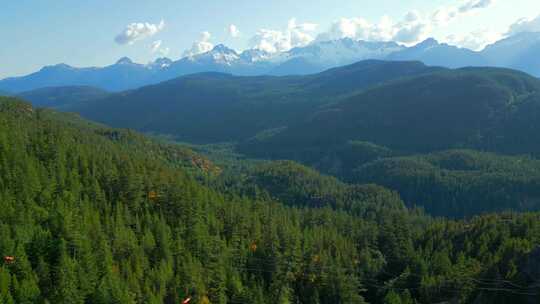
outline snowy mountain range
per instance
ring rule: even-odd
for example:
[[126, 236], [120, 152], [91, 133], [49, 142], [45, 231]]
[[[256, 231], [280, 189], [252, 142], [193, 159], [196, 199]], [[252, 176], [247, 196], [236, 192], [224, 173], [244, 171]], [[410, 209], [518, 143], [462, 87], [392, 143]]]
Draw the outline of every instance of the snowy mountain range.
[[411, 47], [402, 46], [394, 42], [375, 42], [354, 40], [347, 38], [329, 41], [318, 41], [304, 47], [294, 48], [288, 51], [279, 53], [270, 53], [256, 49], [250, 49], [242, 52], [238, 52], [223, 45], [218, 45], [208, 52], [183, 58], [176, 61], [166, 58], [161, 58], [148, 64], [133, 63], [129, 58], [122, 58], [114, 64], [106, 67], [77, 68], [64, 64], [49, 66], [27, 76], [8, 78], [0, 80], [0, 90], [16, 93], [50, 86], [91, 86], [111, 91], [120, 91], [160, 82], [188, 74], [203, 72], [221, 72], [239, 75], [299, 75], [313, 73], [367, 59], [421, 61], [428, 65], [455, 68], [470, 66], [493, 66], [517, 69], [540, 77], [540, 60], [536, 59], [540, 51], [540, 32], [518, 34], [499, 41], [478, 52], [441, 43], [431, 38]]

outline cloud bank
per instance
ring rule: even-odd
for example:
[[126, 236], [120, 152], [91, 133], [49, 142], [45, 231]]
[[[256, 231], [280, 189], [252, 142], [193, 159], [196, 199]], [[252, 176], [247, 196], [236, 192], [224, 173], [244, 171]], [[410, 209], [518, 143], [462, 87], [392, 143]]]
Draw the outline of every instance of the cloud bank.
[[333, 40], [345, 38], [349, 38], [357, 40], [376, 41], [394, 41], [405, 44], [410, 44], [415, 43], [422, 39], [426, 38], [430, 31], [431, 24], [417, 11], [411, 11], [404, 16], [400, 22], [394, 22], [389, 16], [383, 16], [378, 23], [371, 23], [365, 19], [361, 18], [342, 18], [334, 22], [328, 31], [318, 35], [317, 40], [321, 41], [328, 40]]
[[289, 20], [286, 30], [282, 31], [283, 30], [259, 29], [256, 33], [249, 41], [249, 45], [253, 48], [262, 50], [271, 53], [287, 51], [295, 47], [300, 47], [305, 46], [314, 41], [313, 32], [317, 29], [317, 24], [313, 23], [302, 23], [298, 24], [295, 18]]
[[[341, 18], [333, 22], [325, 31], [317, 33], [318, 25], [310, 22], [300, 23], [294, 18], [289, 20], [287, 26], [281, 29], [259, 29], [248, 41], [249, 48], [263, 50], [270, 53], [283, 52], [293, 48], [306, 46], [315, 41], [323, 41], [350, 38], [355, 40], [378, 41], [392, 41], [409, 46], [416, 44], [430, 37], [443, 27], [447, 26], [463, 17], [471, 16], [485, 9], [492, 7], [498, 0], [462, 0], [456, 4], [442, 7], [430, 12], [421, 12], [414, 10], [407, 13], [400, 18], [394, 20], [388, 16], [383, 16], [378, 22], [371, 22], [361, 17]], [[540, 16], [530, 19], [522, 19], [510, 26], [507, 33], [500, 33], [487, 29], [477, 29], [465, 34], [454, 34], [443, 37], [437, 37], [440, 41], [474, 50], [479, 50], [507, 35], [511, 35], [521, 32], [540, 31]], [[155, 35], [164, 29], [165, 24], [162, 20], [159, 24], [143, 23], [130, 23], [122, 32], [116, 36], [115, 41], [120, 44], [131, 44]], [[207, 52], [213, 49], [212, 36], [209, 32], [205, 31], [201, 35], [183, 55], [188, 57]], [[224, 29], [229, 38], [239, 38], [242, 34], [236, 24], [230, 24]], [[170, 49], [162, 47], [162, 40], [157, 40], [152, 43], [150, 48], [152, 53], [168, 54]]]
[[365, 19], [360, 17], [352, 18], [342, 18], [336, 21], [330, 26], [329, 30], [318, 35], [317, 40], [321, 41], [326, 40], [332, 40], [344, 38], [349, 38], [357, 40], [376, 41], [393, 41], [407, 45], [411, 45], [419, 42], [429, 37], [434, 29], [439, 26], [447, 24], [462, 16], [468, 15], [480, 10], [490, 7], [494, 2], [494, 0], [468, 0], [459, 5], [439, 8], [435, 12], [428, 14], [423, 14], [417, 11], [411, 11], [404, 15], [400, 20], [396, 21], [387, 16], [383, 16], [379, 22], [372, 23]]
[[165, 26], [165, 23], [162, 19], [159, 24], [154, 24], [146, 22], [144, 23], [132, 23], [126, 26], [126, 28], [119, 34], [115, 38], [115, 42], [121, 45], [131, 45], [138, 41], [151, 37], [163, 30]]
[[[494, 0], [469, 0], [463, 2], [459, 5], [439, 8], [435, 12], [424, 14], [417, 11], [411, 11], [406, 14], [399, 20], [395, 21], [387, 16], [383, 16], [379, 22], [372, 23], [365, 19], [360, 17], [350, 18], [342, 18], [334, 22], [327, 31], [322, 33], [317, 36], [317, 41], [331, 40], [349, 38], [357, 40], [376, 41], [393, 41], [407, 45], [413, 45], [429, 37], [436, 27], [447, 24], [462, 16], [466, 16], [482, 9], [490, 7], [494, 2]], [[476, 46], [482, 44], [481, 40], [489, 40], [485, 34], [484, 37], [479, 37], [477, 41], [473, 41], [472, 37], [452, 37], [454, 42], [461, 42]]]
[[151, 43], [151, 53], [155, 54], [158, 53], [162, 56], [167, 56], [169, 53], [170, 52], [170, 48], [166, 47], [162, 47], [162, 40], [158, 40]]
[[453, 34], [446, 37], [445, 42], [452, 45], [455, 45], [466, 48], [476, 51], [480, 51], [487, 45], [494, 43], [502, 38], [502, 34], [488, 29], [479, 29], [465, 35], [457, 35]]
[[482, 9], [488, 8], [492, 6], [495, 2], [495, 0], [471, 0], [464, 2], [460, 5], [456, 6], [443, 7], [438, 9], [432, 14], [431, 21], [436, 25], [444, 25], [449, 23], [459, 17], [471, 14]]

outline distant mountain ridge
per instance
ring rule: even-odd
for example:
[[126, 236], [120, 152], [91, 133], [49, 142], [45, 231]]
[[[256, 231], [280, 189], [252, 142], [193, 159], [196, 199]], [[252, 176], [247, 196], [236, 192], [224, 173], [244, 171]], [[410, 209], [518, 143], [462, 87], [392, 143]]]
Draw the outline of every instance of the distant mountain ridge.
[[442, 43], [431, 38], [411, 47], [402, 46], [394, 42], [375, 42], [356, 40], [346, 38], [329, 41], [318, 41], [304, 47], [294, 48], [286, 52], [276, 53], [269, 53], [262, 50], [252, 49], [238, 52], [221, 44], [206, 53], [185, 57], [176, 61], [166, 58], [160, 58], [147, 64], [138, 64], [125, 57], [118, 60], [115, 64], [104, 67], [78, 68], [63, 64], [47, 66], [36, 72], [26, 76], [7, 78], [0, 81], [0, 90], [17, 93], [52, 86], [91, 86], [110, 91], [121, 91], [158, 83], [185, 75], [204, 72], [219, 72], [245, 76], [268, 75], [306, 75], [368, 59], [403, 61], [420, 61], [428, 65], [455, 68], [474, 66], [491, 66], [517, 69], [538, 77], [540, 73], [540, 62], [536, 59], [540, 49], [540, 32], [522, 33], [498, 41], [479, 52]]
[[68, 106], [73, 106], [78, 103], [103, 98], [110, 94], [106, 91], [97, 88], [88, 86], [69, 86], [65, 87], [47, 87], [24, 92], [15, 96], [31, 102], [34, 107], [45, 107], [49, 108], [62, 109]]
[[446, 44], [442, 44], [433, 39], [428, 39], [410, 48], [405, 48], [400, 51], [389, 54], [385, 59], [392, 60], [418, 60], [423, 62], [428, 65], [441, 66], [452, 68], [457, 68], [471, 66], [487, 66], [491, 65], [481, 52], [477, 52], [464, 48], [460, 48]]
[[145, 65], [134, 63], [128, 58], [124, 57], [119, 60], [114, 64], [101, 68], [94, 67], [86, 68], [78, 68], [63, 64], [43, 67], [40, 71], [21, 77], [7, 78], [0, 81], [0, 90], [4, 90], [16, 93], [47, 87], [70, 86], [91, 86], [112, 91], [120, 91], [125, 89], [137, 87], [145, 85], [154, 80], [158, 75], [157, 71], [165, 69], [154, 64]]
[[433, 72], [441, 69], [426, 66], [419, 62], [390, 62], [374, 60], [369, 60], [315, 74], [304, 76], [237, 76], [221, 73], [205, 73], [188, 75], [157, 84], [125, 92], [112, 94], [103, 99], [82, 103], [77, 103], [63, 110], [81, 113], [84, 117], [113, 126], [120, 126], [160, 134], [168, 134], [180, 141], [203, 143], [244, 140], [253, 136], [262, 131], [287, 125], [292, 121], [296, 121], [320, 105], [336, 100], [342, 95], [348, 95], [368, 87], [399, 78]]
[[221, 73], [204, 73], [184, 76], [155, 85], [120, 93], [111, 94], [102, 99], [72, 105], [63, 109], [79, 113], [84, 117], [115, 127], [130, 128], [149, 133], [169, 135], [175, 140], [196, 143], [240, 142], [243, 152], [264, 158], [297, 159], [296, 154], [304, 156], [325, 147], [341, 147], [351, 141], [369, 142], [398, 151], [413, 152], [426, 152], [459, 148], [469, 148], [508, 153], [540, 153], [535, 130], [538, 126], [540, 80], [524, 73], [508, 69], [479, 67], [454, 69], [427, 66], [420, 62], [368, 60], [333, 69], [316, 74], [300, 76], [237, 76]]

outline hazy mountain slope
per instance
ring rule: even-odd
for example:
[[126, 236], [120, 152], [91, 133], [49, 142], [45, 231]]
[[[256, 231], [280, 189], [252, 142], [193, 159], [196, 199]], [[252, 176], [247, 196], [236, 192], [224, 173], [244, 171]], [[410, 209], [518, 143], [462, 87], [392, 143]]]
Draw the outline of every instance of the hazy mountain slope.
[[524, 32], [501, 40], [493, 44], [488, 46], [482, 51], [482, 55], [487, 59], [490, 65], [507, 67], [520, 70], [536, 76], [540, 76], [540, 62], [538, 59], [538, 55], [540, 52], [540, 32], [536, 32], [532, 33], [528, 32]]
[[[236, 140], [253, 134], [254, 130], [262, 128], [268, 124], [267, 120], [272, 119], [272, 112], [281, 112], [279, 99], [276, 92], [291, 85], [286, 81], [266, 77], [254, 78], [242, 78], [224, 74], [208, 73], [188, 76], [132, 91], [113, 95], [102, 100], [78, 106], [70, 110], [75, 111], [88, 118], [114, 126], [127, 127], [147, 132], [173, 135], [177, 139], [195, 142], [207, 142], [227, 140]], [[264, 111], [268, 115], [266, 119], [260, 115], [259, 110]], [[295, 115], [292, 109], [284, 115]]]
[[82, 86], [73, 86], [69, 87], [49, 87], [20, 93], [15, 96], [31, 102], [36, 107], [47, 107], [61, 109], [65, 107], [73, 106], [75, 104], [103, 98], [109, 95], [108, 92], [94, 87]]
[[324, 69], [320, 65], [311, 62], [307, 59], [302, 57], [296, 57], [298, 58], [293, 58], [286, 61], [271, 69], [267, 74], [279, 76], [294, 75], [303, 75], [317, 73]]
[[412, 47], [403, 49], [403, 50], [392, 53], [385, 57], [388, 60], [417, 60], [432, 66], [439, 66], [451, 68], [457, 68], [471, 66], [487, 66], [489, 62], [481, 53], [472, 51], [464, 48], [460, 48], [446, 44], [442, 44], [433, 39], [428, 39]]
[[16, 93], [32, 90], [39, 88], [63, 86], [90, 86], [112, 91], [119, 91], [138, 87], [159, 81], [156, 75], [161, 68], [158, 66], [137, 64], [126, 58], [122, 58], [116, 64], [101, 68], [78, 68], [63, 64], [44, 67], [39, 71], [26, 76], [9, 78], [0, 80], [0, 89], [4, 89]]

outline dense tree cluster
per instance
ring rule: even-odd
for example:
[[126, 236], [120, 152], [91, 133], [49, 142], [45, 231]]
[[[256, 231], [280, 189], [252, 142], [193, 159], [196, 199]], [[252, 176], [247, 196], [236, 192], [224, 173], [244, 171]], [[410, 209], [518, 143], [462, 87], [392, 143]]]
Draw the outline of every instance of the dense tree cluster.
[[[220, 181], [211, 165], [199, 166], [192, 159], [200, 157], [185, 149], [157, 143], [135, 133], [85, 124], [76, 119], [33, 108], [26, 103], [4, 98], [0, 101], [0, 255], [0, 303], [177, 303], [190, 296], [195, 303], [428, 303], [452, 300], [480, 303], [507, 303], [537, 299], [539, 275], [531, 265], [539, 265], [540, 214], [494, 215], [476, 218], [468, 222], [432, 219], [416, 211], [408, 211], [395, 193], [376, 186], [349, 186], [288, 161], [263, 165], [239, 181]], [[375, 208], [380, 204], [387, 204], [388, 208]], [[226, 191], [221, 187], [233, 185]]]
[[540, 161], [528, 157], [504, 156], [467, 150], [452, 150], [423, 155], [418, 155], [403, 157], [384, 158], [370, 162], [358, 168], [351, 179], [357, 182], [370, 182], [385, 186], [398, 191], [409, 206], [416, 205], [422, 206], [427, 212], [433, 215], [451, 217], [465, 217], [488, 212], [496, 212], [513, 210], [522, 211], [540, 210]]

